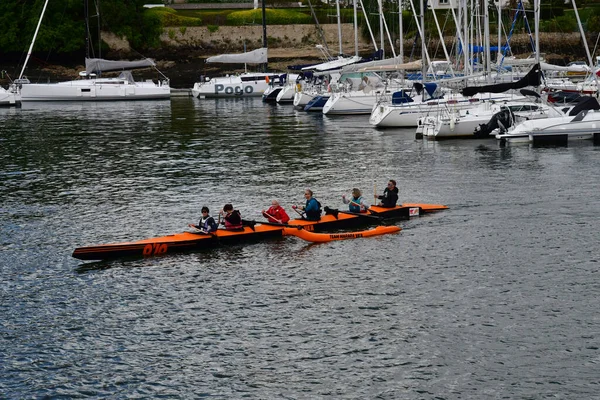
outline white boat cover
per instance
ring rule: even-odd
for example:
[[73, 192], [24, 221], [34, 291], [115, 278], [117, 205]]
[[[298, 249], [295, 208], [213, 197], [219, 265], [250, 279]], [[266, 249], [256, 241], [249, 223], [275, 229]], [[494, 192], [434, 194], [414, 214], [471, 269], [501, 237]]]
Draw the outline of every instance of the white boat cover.
[[591, 68], [589, 66], [585, 65], [581, 65], [565, 66], [566, 67], [540, 62], [542, 70], [560, 71], [575, 72], [587, 73], [591, 72]]
[[392, 63], [395, 61], [399, 61], [398, 57], [396, 59], [389, 59], [383, 60], [387, 62], [384, 64], [379, 64], [371, 66], [369, 64], [371, 63], [366, 63], [364, 67], [358, 70], [360, 72], [367, 72], [388, 71], [411, 70], [422, 70], [422, 60], [418, 60], [408, 63]]
[[114, 71], [129, 70], [143, 68], [154, 67], [155, 65], [154, 61], [148, 58], [143, 60], [131, 61], [117, 61], [107, 60], [95, 58], [85, 58], [86, 67], [86, 71], [88, 74], [93, 73], [109, 72]]
[[230, 63], [241, 64], [245, 63], [252, 64], [259, 64], [268, 62], [267, 48], [260, 48], [249, 52], [234, 54], [225, 54], [209, 57], [206, 60], [207, 63]]
[[361, 60], [361, 56], [346, 57], [348, 58], [341, 57], [337, 59], [320, 64], [302, 68], [303, 72], [305, 70], [324, 71], [341, 68], [347, 65], [356, 63]]

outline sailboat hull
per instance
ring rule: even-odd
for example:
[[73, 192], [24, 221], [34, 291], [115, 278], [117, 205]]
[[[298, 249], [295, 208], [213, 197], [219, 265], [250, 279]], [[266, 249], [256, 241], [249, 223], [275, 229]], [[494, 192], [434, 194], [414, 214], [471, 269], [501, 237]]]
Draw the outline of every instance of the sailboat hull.
[[149, 100], [170, 99], [170, 85], [155, 84], [153, 81], [131, 83], [125, 80], [114, 78], [108, 79], [85, 79], [58, 83], [36, 84], [29, 83], [22, 86], [21, 93], [21, 100], [24, 102], [43, 101], [104, 101], [127, 100]]
[[270, 83], [279, 84], [279, 75], [264, 73], [243, 73], [245, 74], [213, 78], [207, 81], [195, 83], [192, 89], [192, 96], [199, 98], [223, 98], [246, 97], [261, 97], [270, 86]]

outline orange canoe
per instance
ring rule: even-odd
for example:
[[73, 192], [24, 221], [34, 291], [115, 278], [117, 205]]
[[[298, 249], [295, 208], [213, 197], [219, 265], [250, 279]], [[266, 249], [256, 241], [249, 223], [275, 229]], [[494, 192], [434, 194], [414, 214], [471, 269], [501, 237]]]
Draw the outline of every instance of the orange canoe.
[[[384, 219], [407, 219], [429, 213], [448, 209], [446, 205], [413, 203], [406, 203], [399, 206], [388, 208], [370, 206], [368, 213], [360, 214], [336, 210], [335, 214], [323, 215], [319, 221], [310, 221], [302, 219], [294, 219], [285, 224], [271, 224], [266, 222], [252, 221], [251, 226], [246, 226], [242, 231], [227, 231], [219, 229], [213, 235], [206, 235], [190, 232], [186, 232], [136, 241], [77, 247], [71, 256], [83, 260], [104, 260], [125, 257], [145, 257], [189, 251], [194, 251], [217, 246], [245, 242], [258, 241], [269, 238], [281, 237], [284, 227], [288, 230], [290, 226], [301, 227], [304, 235], [310, 231], [315, 232], [332, 231], [342, 229], [354, 229], [379, 223]], [[327, 240], [320, 239], [316, 241], [327, 241], [345, 239], [352, 237], [365, 237], [391, 232], [373, 233], [382, 231], [376, 229], [372, 231], [363, 231], [361, 236], [346, 236], [352, 233], [340, 233], [323, 235]], [[396, 227], [378, 227], [389, 228], [400, 230]]]
[[367, 237], [399, 232], [401, 228], [397, 226], [378, 226], [372, 229], [363, 231], [353, 232], [333, 233], [329, 234], [325, 233], [316, 233], [305, 230], [307, 229], [289, 228], [283, 228], [284, 235], [292, 235], [310, 242], [326, 242], [349, 239]]

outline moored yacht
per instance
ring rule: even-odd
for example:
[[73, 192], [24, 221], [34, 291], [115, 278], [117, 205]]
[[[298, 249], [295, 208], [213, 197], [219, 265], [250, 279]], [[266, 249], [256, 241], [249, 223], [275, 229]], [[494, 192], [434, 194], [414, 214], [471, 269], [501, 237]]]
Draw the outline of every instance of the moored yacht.
[[[170, 88], [169, 81], [166, 77], [156, 83], [152, 80], [138, 82], [134, 80], [130, 70], [140, 68], [155, 67], [154, 61], [148, 59], [137, 61], [114, 61], [98, 59], [86, 59], [86, 70], [79, 73], [81, 79], [52, 83], [24, 83], [20, 86], [21, 102], [48, 101], [104, 101], [127, 100], [147, 100], [170, 99]], [[119, 77], [100, 77], [101, 72], [110, 72], [112, 71], [121, 71]]]
[[544, 119], [533, 120], [525, 121], [515, 126], [506, 133], [498, 134], [495, 137], [503, 143], [522, 143], [547, 144], [564, 144], [574, 140], [594, 140], [594, 142], [600, 142], [600, 105], [595, 97], [585, 96], [574, 107], [567, 109], [565, 113], [560, 116]]

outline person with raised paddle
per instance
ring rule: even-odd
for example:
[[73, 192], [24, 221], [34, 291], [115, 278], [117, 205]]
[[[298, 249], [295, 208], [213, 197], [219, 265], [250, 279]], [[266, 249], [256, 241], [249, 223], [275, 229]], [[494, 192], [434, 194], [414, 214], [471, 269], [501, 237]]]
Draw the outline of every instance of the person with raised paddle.
[[284, 208], [280, 206], [279, 202], [276, 200], [272, 200], [271, 204], [272, 204], [270, 208], [266, 211], [262, 209], [262, 215], [267, 218], [269, 222], [273, 223], [286, 224], [290, 219]]
[[346, 194], [342, 194], [342, 200], [344, 204], [349, 204], [349, 211], [357, 213], [366, 213], [369, 207], [368, 205], [364, 203], [364, 199], [363, 199], [361, 191], [357, 188], [353, 188], [351, 197], [347, 199]]
[[224, 218], [222, 222], [220, 223], [224, 225], [226, 230], [242, 230], [243, 228], [241, 215], [239, 211], [234, 209], [232, 204], [225, 204], [224, 208], [219, 212], [219, 216]]
[[188, 226], [199, 230], [201, 233], [208, 234], [217, 230], [218, 226], [213, 217], [209, 216], [209, 207], [203, 206], [201, 210], [202, 216], [198, 224], [199, 225], [188, 224]]
[[315, 198], [313, 197], [313, 193], [311, 189], [306, 189], [304, 195], [306, 199], [306, 203], [305, 206], [301, 206], [293, 205], [292, 208], [297, 212], [302, 215], [302, 212], [298, 211], [298, 209], [304, 212], [303, 218], [310, 221], [317, 221], [321, 219], [321, 215], [322, 211], [320, 202]]
[[378, 205], [378, 206], [387, 208], [391, 208], [395, 207], [398, 200], [398, 189], [396, 186], [396, 180], [390, 179], [385, 190], [382, 195], [377, 196], [375, 193], [375, 198], [381, 200]]

